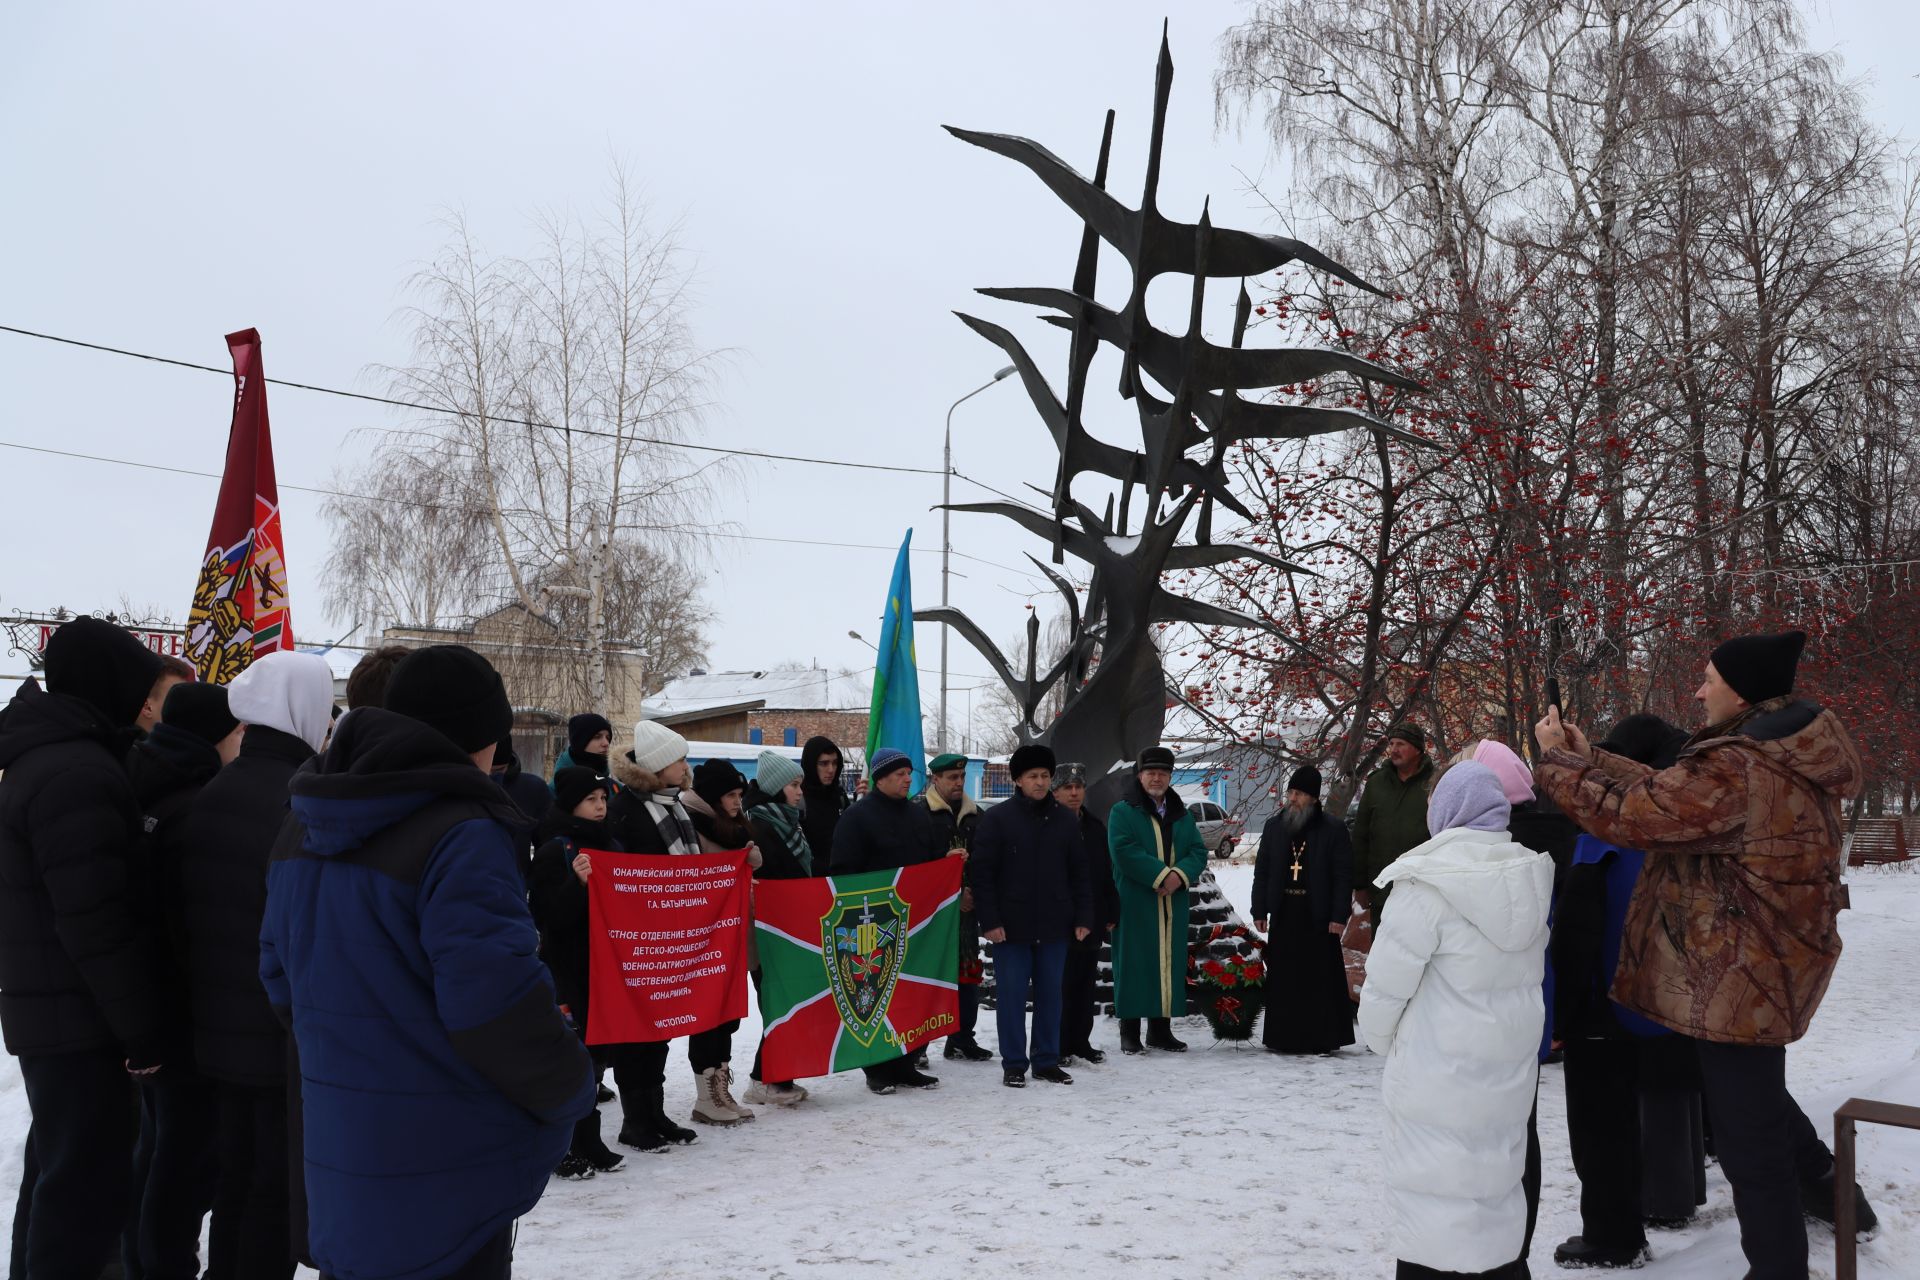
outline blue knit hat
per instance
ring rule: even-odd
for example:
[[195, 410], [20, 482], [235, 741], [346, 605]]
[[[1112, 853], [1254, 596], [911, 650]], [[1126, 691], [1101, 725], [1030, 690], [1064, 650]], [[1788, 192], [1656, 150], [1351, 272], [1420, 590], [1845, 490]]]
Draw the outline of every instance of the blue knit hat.
[[881, 748], [875, 754], [870, 764], [869, 778], [871, 782], [876, 782], [901, 768], [912, 769], [912, 760], [903, 752], [894, 748]]
[[778, 798], [785, 787], [802, 780], [802, 770], [796, 762], [776, 752], [768, 750], [761, 753], [757, 759], [755, 781], [761, 792], [770, 797]]

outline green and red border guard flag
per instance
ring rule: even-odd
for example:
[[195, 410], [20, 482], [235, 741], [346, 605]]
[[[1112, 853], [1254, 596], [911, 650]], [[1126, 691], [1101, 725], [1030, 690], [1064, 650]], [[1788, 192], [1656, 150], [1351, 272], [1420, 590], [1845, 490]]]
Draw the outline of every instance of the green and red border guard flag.
[[951, 857], [898, 870], [799, 880], [764, 880], [754, 884], [755, 939], [761, 971], [763, 1079], [781, 1081], [824, 1075], [893, 1060], [957, 1029], [958, 999], [957, 976], [961, 859]]
[[294, 649], [281, 530], [281, 521], [271, 444], [260, 336], [255, 329], [246, 329], [226, 336], [234, 367], [235, 397], [224, 470], [207, 547], [188, 616], [185, 652], [204, 682], [227, 684], [260, 654]]

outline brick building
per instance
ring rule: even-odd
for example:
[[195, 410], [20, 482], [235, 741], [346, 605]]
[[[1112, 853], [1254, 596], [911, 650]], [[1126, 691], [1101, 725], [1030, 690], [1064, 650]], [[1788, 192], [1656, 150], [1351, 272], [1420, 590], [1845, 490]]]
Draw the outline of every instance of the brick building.
[[868, 679], [817, 668], [776, 668], [750, 672], [694, 673], [671, 682], [644, 700], [643, 715], [674, 729], [689, 740], [775, 746], [801, 746], [812, 736], [823, 735], [845, 748], [865, 745], [872, 687]]

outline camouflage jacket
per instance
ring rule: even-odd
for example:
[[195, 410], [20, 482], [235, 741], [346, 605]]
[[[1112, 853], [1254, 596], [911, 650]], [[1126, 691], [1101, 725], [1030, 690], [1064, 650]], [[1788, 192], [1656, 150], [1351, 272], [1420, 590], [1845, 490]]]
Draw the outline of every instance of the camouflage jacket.
[[1611, 996], [1622, 1006], [1671, 1029], [1711, 1042], [1782, 1046], [1805, 1035], [1841, 952], [1836, 913], [1844, 906], [1841, 803], [1861, 785], [1862, 762], [1846, 731], [1830, 711], [1791, 697], [1771, 700], [1689, 742], [1675, 766], [1659, 772], [1599, 750], [1589, 762], [1566, 750], [1549, 752], [1536, 776], [1543, 789], [1585, 830], [1606, 841], [1647, 851], [1646, 864], [1630, 902]]

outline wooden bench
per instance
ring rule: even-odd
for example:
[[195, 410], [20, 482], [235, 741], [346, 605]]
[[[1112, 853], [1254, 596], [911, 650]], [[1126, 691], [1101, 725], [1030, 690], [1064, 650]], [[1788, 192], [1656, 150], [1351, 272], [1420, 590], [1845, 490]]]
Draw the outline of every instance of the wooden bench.
[[1852, 866], [1880, 865], [1910, 860], [1913, 849], [1920, 841], [1915, 838], [1917, 833], [1910, 829], [1917, 820], [1898, 817], [1866, 817], [1858, 822], [1848, 847], [1848, 864]]
[[1881, 1124], [1920, 1131], [1920, 1107], [1857, 1099], [1850, 1099], [1835, 1112], [1835, 1192], [1836, 1280], [1857, 1280], [1857, 1256], [1855, 1194], [1856, 1175], [1855, 1140], [1857, 1123]]

